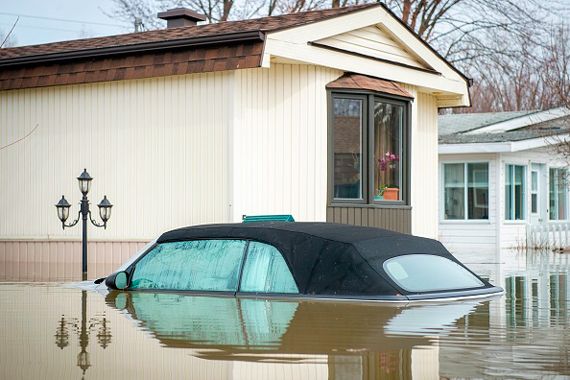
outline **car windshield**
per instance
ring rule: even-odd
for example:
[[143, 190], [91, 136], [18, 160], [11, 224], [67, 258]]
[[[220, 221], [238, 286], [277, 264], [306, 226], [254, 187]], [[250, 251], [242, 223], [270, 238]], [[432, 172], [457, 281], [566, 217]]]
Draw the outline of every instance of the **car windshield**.
[[476, 288], [484, 286], [484, 283], [467, 270], [458, 264], [446, 258], [439, 256], [424, 254], [410, 254], [401, 256], [394, 257], [385, 261], [383, 265], [385, 271], [394, 282], [403, 289], [409, 292], [427, 292]]

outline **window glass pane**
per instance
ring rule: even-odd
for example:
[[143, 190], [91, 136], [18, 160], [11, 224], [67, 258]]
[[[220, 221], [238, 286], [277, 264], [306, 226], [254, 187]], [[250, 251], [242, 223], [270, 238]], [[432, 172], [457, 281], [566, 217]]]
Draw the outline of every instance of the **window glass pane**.
[[534, 193], [532, 194], [531, 195], [531, 212], [535, 214], [538, 212], [538, 197], [537, 199], [538, 194]]
[[446, 258], [438, 256], [421, 254], [410, 254], [412, 255], [397, 256], [386, 261], [383, 266], [387, 274], [403, 289], [410, 292], [423, 292], [475, 288], [485, 286], [480, 280], [467, 270], [456, 263]]
[[468, 219], [488, 219], [488, 197], [489, 193], [488, 184], [488, 163], [471, 163], [467, 164], [468, 188]]
[[278, 293], [298, 293], [298, 289], [291, 273], [281, 253], [273, 246], [257, 242], [251, 242], [249, 246], [241, 282], [240, 291], [245, 292]]
[[518, 165], [506, 165], [505, 176], [505, 219], [510, 220], [525, 220], [525, 215], [526, 203], [525, 199], [526, 189], [526, 167]]
[[334, 198], [339, 199], [362, 199], [362, 117], [363, 101], [358, 99], [350, 99], [334, 98], [333, 103], [334, 175]]
[[515, 205], [514, 214], [514, 220], [520, 220], [525, 219], [524, 213], [525, 199], [525, 166], [515, 166], [514, 179], [514, 207]]
[[505, 168], [505, 219], [510, 220], [514, 219], [512, 214], [513, 208], [513, 197], [512, 199], [513, 191], [512, 183], [513, 173], [513, 166], [508, 164]]
[[182, 290], [211, 291], [236, 291], [238, 283], [238, 277], [243, 257], [246, 242], [235, 240], [199, 240], [195, 241], [176, 242], [159, 244], [136, 264], [131, 283], [131, 289], [159, 289]]
[[464, 164], [461, 163], [457, 164], [444, 164], [444, 195], [445, 219], [465, 219], [464, 211], [465, 207], [464, 200], [464, 190], [465, 186], [464, 173]]
[[550, 204], [550, 220], [566, 220], [567, 218], [568, 197], [567, 184], [567, 169], [552, 168], [549, 170], [550, 176], [549, 190]]
[[374, 171], [374, 182], [375, 200], [396, 201], [402, 199], [402, 168], [404, 163], [402, 161], [402, 137], [404, 106], [379, 102], [375, 102], [374, 111], [374, 123], [373, 142], [375, 170]]

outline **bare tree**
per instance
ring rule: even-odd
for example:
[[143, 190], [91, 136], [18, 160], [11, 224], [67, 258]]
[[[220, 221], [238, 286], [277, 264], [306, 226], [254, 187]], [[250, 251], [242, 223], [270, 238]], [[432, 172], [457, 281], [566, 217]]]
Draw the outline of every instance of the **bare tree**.
[[0, 29], [0, 48], [10, 47], [15, 45], [16, 43], [15, 35], [14, 34], [14, 30], [19, 21], [19, 17], [17, 17], [9, 31], [5, 34], [4, 35]]

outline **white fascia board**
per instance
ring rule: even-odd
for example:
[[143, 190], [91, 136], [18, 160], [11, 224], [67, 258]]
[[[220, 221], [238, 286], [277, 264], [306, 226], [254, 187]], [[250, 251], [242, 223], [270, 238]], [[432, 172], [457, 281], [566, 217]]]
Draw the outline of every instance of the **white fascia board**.
[[548, 137], [543, 137], [518, 141], [501, 142], [493, 143], [477, 143], [455, 144], [439, 144], [438, 150], [439, 154], [455, 154], [478, 153], [505, 153], [516, 152], [539, 148], [555, 144], [559, 141], [568, 141], [570, 134], [565, 134]]
[[477, 143], [455, 144], [439, 144], [438, 149], [438, 154], [459, 154], [482, 153], [487, 153], [510, 152], [510, 145], [509, 141], [504, 143]]
[[276, 56], [316, 65], [329, 67], [344, 71], [354, 72], [421, 87], [434, 91], [458, 95], [456, 105], [469, 105], [469, 99], [465, 82], [452, 80], [439, 75], [400, 66], [363, 57], [346, 54], [309, 45], [305, 42], [300, 44], [288, 41], [277, 40], [267, 37], [265, 51], [272, 56]]
[[513, 130], [555, 119], [565, 116], [570, 115], [570, 109], [563, 107], [537, 112], [509, 120], [473, 130], [465, 133], [466, 134], [493, 133]]
[[[425, 88], [442, 94], [452, 106], [464, 106], [469, 105], [468, 85], [465, 79], [449, 67], [447, 63], [433, 52], [420, 40], [382, 7], [378, 6], [301, 26], [267, 34], [262, 67], [269, 67], [271, 55], [322, 66], [330, 67], [345, 71], [360, 73]], [[308, 43], [369, 26], [379, 24], [387, 31], [403, 46], [441, 74], [430, 73], [380, 61], [373, 58], [367, 58], [312, 46]], [[453, 95], [457, 95], [457, 100], [452, 102]]]

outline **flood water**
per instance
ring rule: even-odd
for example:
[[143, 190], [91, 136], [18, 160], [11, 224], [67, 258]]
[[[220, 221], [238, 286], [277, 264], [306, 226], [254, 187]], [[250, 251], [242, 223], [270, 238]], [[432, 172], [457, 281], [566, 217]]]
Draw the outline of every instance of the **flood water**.
[[[169, 293], [117, 292], [102, 294], [77, 288], [70, 282], [15, 282], [13, 273], [0, 280], [0, 379], [164, 379], [393, 379], [488, 378], [570, 378], [570, 301], [569, 254], [503, 252], [492, 257], [473, 255], [457, 256], [475, 271], [506, 290], [505, 296], [485, 301], [424, 305], [391, 306], [345, 302], [301, 302], [249, 299], [197, 297]], [[23, 272], [21, 280], [28, 280]]]

